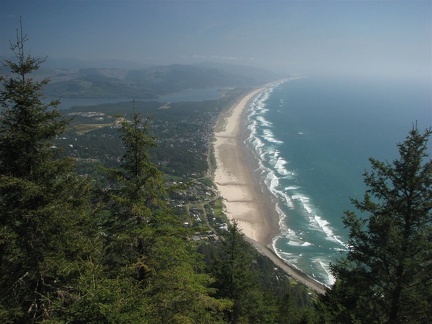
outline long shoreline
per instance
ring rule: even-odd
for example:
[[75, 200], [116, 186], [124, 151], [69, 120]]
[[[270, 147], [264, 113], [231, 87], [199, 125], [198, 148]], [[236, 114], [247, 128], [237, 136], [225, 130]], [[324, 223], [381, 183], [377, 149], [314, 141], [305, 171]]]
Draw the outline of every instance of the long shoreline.
[[272, 239], [280, 233], [277, 214], [262, 192], [258, 182], [253, 173], [252, 167], [248, 160], [248, 155], [242, 142], [242, 128], [245, 114], [252, 100], [268, 87], [269, 85], [254, 90], [245, 95], [238, 103], [231, 107], [228, 113], [220, 123], [224, 129], [215, 131], [214, 136], [215, 140], [213, 145], [216, 164], [214, 175], [214, 181], [223, 200], [225, 209], [224, 211], [230, 221], [237, 221], [240, 230], [257, 250], [268, 257], [278, 266], [293, 278], [319, 293], [325, 293], [325, 286], [312, 279], [305, 274], [281, 260], [272, 249]]
[[266, 245], [271, 244], [273, 239], [279, 232], [278, 224], [276, 219], [270, 215], [271, 210], [263, 202], [262, 195], [249, 167], [241, 138], [242, 130], [242, 125], [246, 108], [253, 98], [265, 89], [264, 87], [252, 91], [245, 96], [236, 104], [231, 108], [225, 120], [224, 129], [215, 133], [214, 151], [216, 162], [216, 167], [214, 175], [214, 181], [220, 193], [224, 200], [225, 212], [230, 221], [236, 220], [241, 231], [249, 238]]

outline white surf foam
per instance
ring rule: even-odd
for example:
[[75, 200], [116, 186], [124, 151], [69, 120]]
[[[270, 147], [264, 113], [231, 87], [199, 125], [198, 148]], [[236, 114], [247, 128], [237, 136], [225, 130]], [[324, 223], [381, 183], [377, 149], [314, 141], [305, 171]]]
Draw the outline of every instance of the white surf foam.
[[258, 116], [256, 119], [260, 126], [267, 127], [271, 127], [273, 124], [267, 120], [262, 116]]
[[321, 230], [325, 233], [328, 239], [336, 242], [340, 244], [345, 247], [346, 247], [346, 245], [340, 238], [335, 235], [330, 225], [330, 223], [321, 217], [317, 215], [315, 215], [314, 220], [318, 225]]
[[313, 214], [313, 208], [311, 203], [310, 202], [310, 198], [300, 193], [297, 193], [291, 196], [292, 199], [297, 201], [300, 202], [301, 207], [310, 215]]
[[326, 284], [330, 286], [331, 286], [335, 283], [336, 279], [335, 278], [331, 272], [330, 268], [329, 263], [318, 259], [318, 262], [322, 269], [323, 269], [327, 276], [327, 280]]
[[276, 139], [273, 133], [270, 129], [263, 129], [263, 138], [267, 141], [271, 143], [279, 144], [283, 144], [283, 141]]
[[287, 165], [287, 161], [284, 159], [280, 157], [279, 156], [274, 166], [275, 170], [281, 175], [288, 175], [289, 173], [289, 171], [284, 167]]

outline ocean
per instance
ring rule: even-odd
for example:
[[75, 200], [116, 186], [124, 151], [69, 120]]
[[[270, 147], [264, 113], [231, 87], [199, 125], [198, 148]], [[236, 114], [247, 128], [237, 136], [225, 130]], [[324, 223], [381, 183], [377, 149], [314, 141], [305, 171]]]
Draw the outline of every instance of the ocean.
[[370, 168], [369, 157], [390, 162], [399, 156], [396, 145], [403, 141], [414, 124], [422, 131], [432, 125], [431, 82], [362, 80], [310, 78], [292, 79], [275, 83], [261, 93], [250, 103], [245, 120], [244, 144], [255, 158], [255, 174], [264, 192], [272, 201], [279, 217], [280, 234], [273, 239], [273, 247], [278, 256], [314, 279], [329, 286], [335, 281], [328, 265], [343, 256], [347, 248], [348, 230], [344, 228], [342, 218], [345, 210], [356, 211], [350, 201], [350, 197], [362, 199], [365, 189], [362, 173]]

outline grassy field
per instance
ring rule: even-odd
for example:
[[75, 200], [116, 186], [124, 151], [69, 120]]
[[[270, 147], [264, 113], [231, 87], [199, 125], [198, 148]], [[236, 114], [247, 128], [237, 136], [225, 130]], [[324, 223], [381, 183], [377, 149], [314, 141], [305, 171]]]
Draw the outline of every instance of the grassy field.
[[74, 125], [71, 127], [78, 135], [82, 135], [93, 130], [105, 127], [113, 126], [115, 124], [111, 123], [108, 123], [110, 124], [80, 124]]

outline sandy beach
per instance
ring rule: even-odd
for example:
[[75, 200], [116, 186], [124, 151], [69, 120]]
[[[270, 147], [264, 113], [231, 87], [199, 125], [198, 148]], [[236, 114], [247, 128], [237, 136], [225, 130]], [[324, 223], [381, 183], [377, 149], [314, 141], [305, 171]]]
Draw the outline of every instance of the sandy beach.
[[247, 237], [265, 245], [271, 244], [273, 238], [279, 231], [276, 217], [266, 205], [259, 188], [257, 181], [253, 178], [252, 171], [248, 166], [241, 138], [241, 130], [243, 115], [249, 102], [265, 88], [260, 88], [251, 92], [241, 99], [229, 112], [224, 122], [223, 130], [215, 133], [214, 153], [217, 165], [214, 176], [214, 180], [220, 194], [224, 198], [225, 212], [229, 220], [236, 220], [240, 229]]
[[272, 250], [272, 239], [279, 234], [278, 218], [274, 209], [266, 199], [259, 186], [258, 182], [255, 178], [243, 145], [241, 135], [244, 115], [250, 101], [254, 99], [265, 87], [251, 91], [229, 110], [224, 120], [218, 121], [223, 125], [220, 130], [215, 132], [214, 153], [216, 161], [216, 167], [214, 175], [214, 181], [223, 200], [226, 214], [230, 221], [237, 221], [240, 230], [255, 247], [261, 253], [269, 257], [273, 262], [284, 270], [292, 277], [319, 293], [324, 293], [325, 287], [294, 268], [288, 265], [278, 258]]

